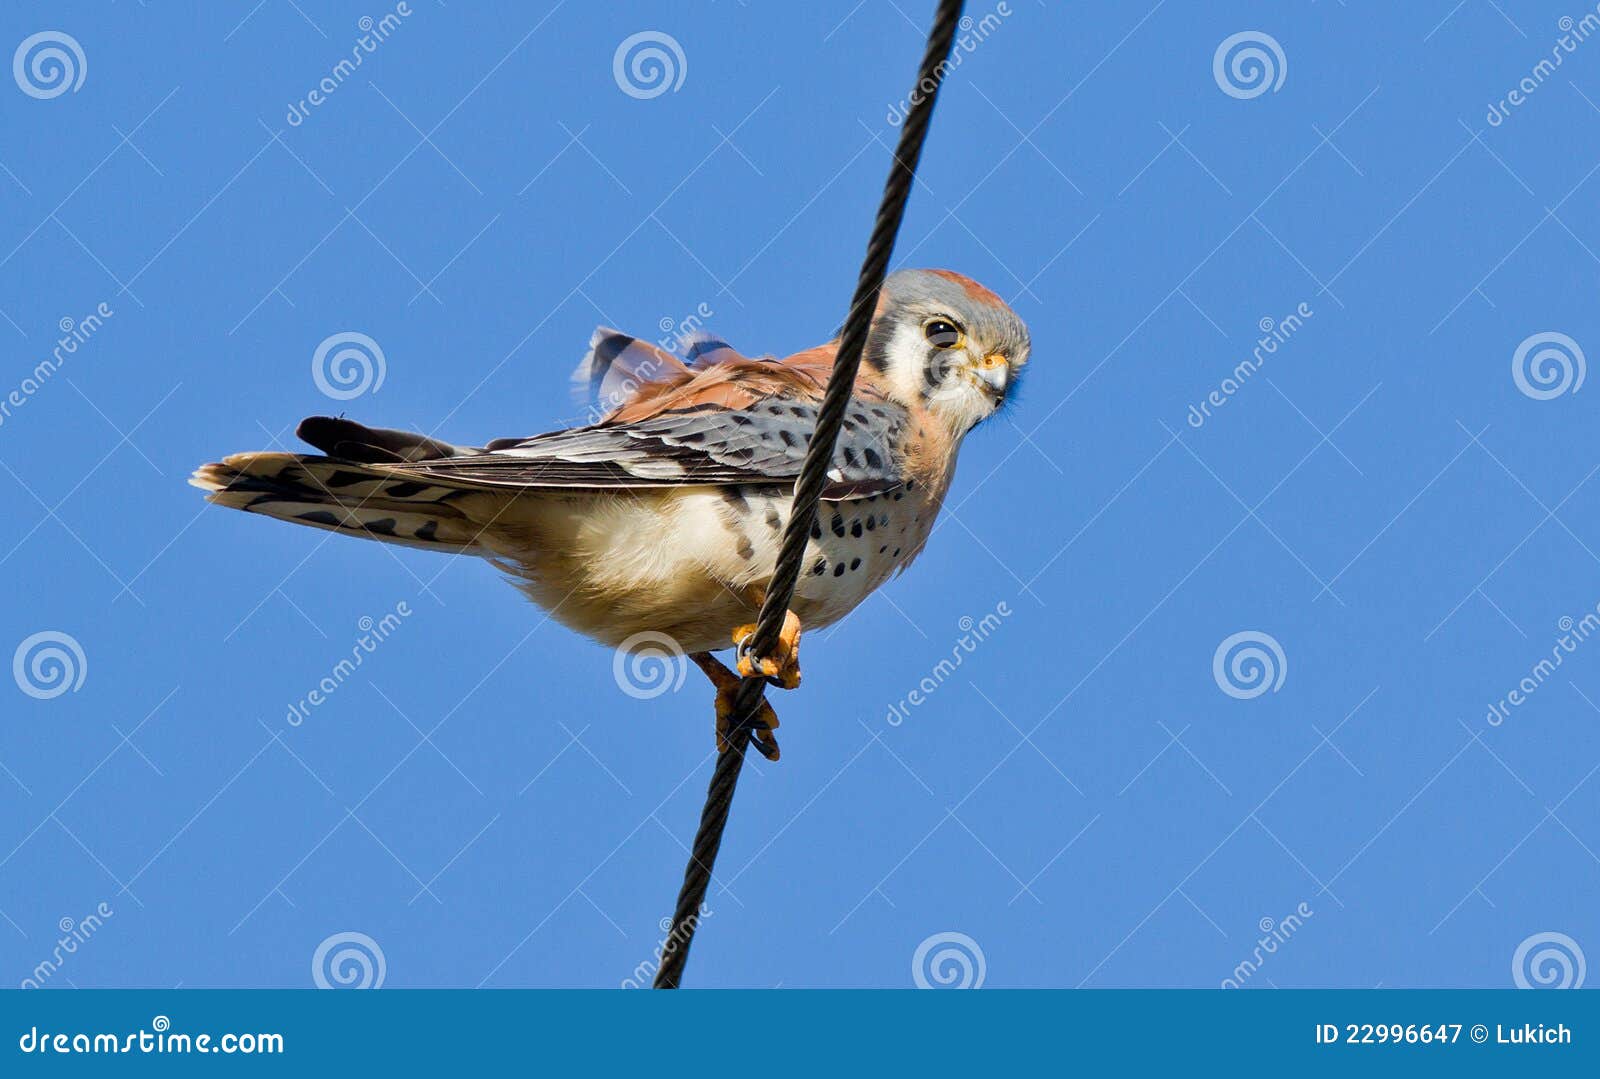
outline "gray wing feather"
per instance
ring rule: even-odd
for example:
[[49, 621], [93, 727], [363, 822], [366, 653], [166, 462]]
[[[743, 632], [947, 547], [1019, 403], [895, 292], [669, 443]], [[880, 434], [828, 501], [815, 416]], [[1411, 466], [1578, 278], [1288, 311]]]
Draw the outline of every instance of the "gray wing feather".
[[[669, 412], [631, 424], [599, 425], [549, 433], [514, 442], [497, 442], [489, 452], [416, 462], [405, 470], [470, 485], [503, 488], [571, 488], [616, 489], [662, 486], [791, 483], [797, 478], [817, 417], [817, 406], [775, 397], [738, 411], [704, 406]], [[825, 499], [864, 497], [898, 486], [900, 473], [898, 448], [907, 419], [903, 408], [884, 402], [851, 404], [837, 445]]]

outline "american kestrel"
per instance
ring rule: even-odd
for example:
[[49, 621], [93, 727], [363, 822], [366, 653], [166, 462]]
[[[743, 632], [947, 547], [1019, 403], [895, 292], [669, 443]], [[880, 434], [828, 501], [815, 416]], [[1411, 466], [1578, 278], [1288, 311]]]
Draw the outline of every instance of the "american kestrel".
[[[800, 626], [826, 626], [842, 618], [922, 551], [949, 487], [962, 438], [1011, 394], [1031, 348], [1026, 325], [997, 295], [966, 277], [946, 270], [901, 270], [886, 279], [776, 656], [752, 658], [738, 645], [751, 635], [789, 515], [793, 489], [839, 345], [838, 338], [781, 360], [745, 358], [717, 339], [697, 337], [678, 356], [611, 329], [597, 330], [579, 373], [613, 408], [597, 423], [524, 438], [499, 438], [480, 448], [454, 445], [417, 433], [371, 428], [343, 418], [311, 417], [300, 423], [297, 435], [324, 455], [244, 452], [201, 467], [190, 480], [217, 504], [366, 539], [486, 557], [557, 621], [614, 648], [647, 634], [671, 637], [716, 686], [719, 743], [729, 727], [738, 677], [710, 653], [733, 643], [739, 673], [797, 687]], [[763, 707], [757, 747], [776, 759], [775, 714]]]

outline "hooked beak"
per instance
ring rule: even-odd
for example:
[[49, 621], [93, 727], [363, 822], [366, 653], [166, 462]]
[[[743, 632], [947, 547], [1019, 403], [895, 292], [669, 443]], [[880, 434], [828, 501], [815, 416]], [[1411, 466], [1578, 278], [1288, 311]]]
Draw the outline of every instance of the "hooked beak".
[[1010, 377], [1010, 368], [1004, 357], [997, 352], [983, 358], [975, 368], [974, 372], [980, 382], [998, 404], [1004, 401]]

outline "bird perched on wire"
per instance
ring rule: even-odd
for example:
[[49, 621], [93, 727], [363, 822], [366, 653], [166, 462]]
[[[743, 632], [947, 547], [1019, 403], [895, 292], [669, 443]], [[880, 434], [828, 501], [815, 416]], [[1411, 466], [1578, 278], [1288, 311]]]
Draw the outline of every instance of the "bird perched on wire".
[[[613, 647], [664, 634], [682, 648], [716, 685], [719, 746], [730, 727], [738, 677], [710, 653], [734, 644], [739, 676], [763, 675], [784, 688], [798, 687], [800, 629], [836, 623], [922, 551], [947, 492], [963, 437], [1011, 394], [1031, 349], [1026, 325], [997, 295], [963, 275], [943, 270], [901, 270], [884, 281], [858, 378], [776, 655], [756, 658], [746, 651], [790, 512], [792, 494], [839, 343], [837, 339], [781, 360], [746, 358], [714, 338], [696, 338], [681, 357], [613, 330], [596, 330], [578, 377], [613, 407], [598, 423], [475, 447], [452, 445], [421, 434], [368, 427], [343, 418], [309, 417], [297, 434], [323, 455], [245, 452], [199, 468], [190, 480], [217, 504], [304, 525], [396, 544], [483, 556], [502, 568], [531, 599], [567, 626]], [[757, 748], [775, 760], [777, 715], [765, 704], [756, 722]]]

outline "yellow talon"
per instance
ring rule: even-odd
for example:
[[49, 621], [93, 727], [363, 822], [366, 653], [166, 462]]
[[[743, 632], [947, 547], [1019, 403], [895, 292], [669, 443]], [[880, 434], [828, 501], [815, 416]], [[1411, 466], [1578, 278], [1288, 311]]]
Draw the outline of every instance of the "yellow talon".
[[800, 685], [802, 676], [798, 662], [798, 652], [801, 634], [801, 623], [792, 610], [786, 612], [774, 657], [755, 657], [744, 646], [755, 635], [756, 624], [748, 624], [738, 627], [733, 633], [732, 638], [735, 645], [739, 673], [745, 677], [765, 676], [785, 689], [794, 689]]
[[[741, 680], [735, 673], [709, 653], [695, 653], [690, 656], [709, 678], [717, 690], [715, 702], [716, 727], [716, 744], [718, 752], [725, 752], [731, 747], [729, 737], [733, 730], [737, 698]], [[779, 745], [771, 732], [779, 726], [779, 720], [770, 704], [764, 698], [757, 711], [752, 733], [757, 748], [768, 760], [777, 761], [780, 755]]]

